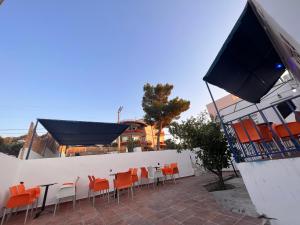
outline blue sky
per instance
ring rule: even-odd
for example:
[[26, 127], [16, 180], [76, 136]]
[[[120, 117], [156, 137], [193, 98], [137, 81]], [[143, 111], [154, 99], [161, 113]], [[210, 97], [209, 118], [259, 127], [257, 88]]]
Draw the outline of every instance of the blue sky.
[[[7, 130], [8, 129], [25, 129], [37, 118], [49, 118], [111, 122], [115, 122], [117, 108], [121, 105], [125, 107], [120, 118], [141, 118], [143, 114], [141, 103], [143, 92], [143, 85], [147, 82], [152, 84], [169, 82], [174, 85], [173, 95], [192, 101], [190, 110], [183, 114], [182, 119], [197, 114], [211, 101], [202, 79], [221, 47], [242, 11], [246, 1], [228, 0], [224, 1], [216, 0], [150, 0], [112, 0], [102, 1], [96, 0], [84, 1], [58, 0], [45, 1], [31, 0], [24, 1], [6, 0], [0, 7], [0, 25], [1, 29], [0, 42], [1, 99], [0, 106], [0, 135], [17, 135], [23, 131]], [[215, 90], [216, 98], [225, 94], [222, 90]]]

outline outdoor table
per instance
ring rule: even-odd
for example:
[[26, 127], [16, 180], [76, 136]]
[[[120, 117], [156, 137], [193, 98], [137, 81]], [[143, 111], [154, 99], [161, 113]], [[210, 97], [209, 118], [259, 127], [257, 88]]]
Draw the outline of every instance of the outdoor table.
[[48, 193], [49, 186], [51, 186], [56, 184], [58, 183], [50, 183], [48, 184], [44, 184], [39, 186], [41, 187], [45, 187], [44, 195], [43, 200], [42, 206], [40, 211], [35, 215], [35, 218], [38, 218], [40, 215], [45, 209], [46, 201]]

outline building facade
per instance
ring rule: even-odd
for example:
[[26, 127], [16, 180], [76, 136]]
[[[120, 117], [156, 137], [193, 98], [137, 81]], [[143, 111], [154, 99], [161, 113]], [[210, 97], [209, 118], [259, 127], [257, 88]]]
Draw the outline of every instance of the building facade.
[[[130, 139], [132, 139], [136, 146], [141, 148], [142, 151], [146, 151], [156, 149], [157, 144], [157, 140], [158, 130], [153, 126], [147, 124], [142, 120], [126, 120], [120, 122], [123, 124], [129, 125], [129, 127], [126, 131], [121, 134], [121, 147], [127, 146]], [[160, 135], [160, 149], [164, 149], [165, 147], [165, 134], [163, 130]]]

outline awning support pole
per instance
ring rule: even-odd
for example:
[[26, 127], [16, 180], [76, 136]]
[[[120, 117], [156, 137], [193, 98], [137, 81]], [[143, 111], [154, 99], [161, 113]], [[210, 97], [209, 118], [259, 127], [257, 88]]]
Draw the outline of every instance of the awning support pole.
[[32, 134], [32, 135], [29, 146], [27, 151], [26, 160], [28, 160], [30, 153], [33, 143], [34, 138], [38, 124], [38, 120], [37, 120], [34, 127]]
[[208, 83], [206, 81], [205, 83], [209, 92], [210, 96], [212, 100], [216, 111], [220, 121], [222, 127], [229, 145], [229, 149], [234, 156], [236, 162], [237, 160], [238, 159], [230, 138], [230, 137], [227, 131], [225, 124], [224, 124], [219, 112], [219, 111], [216, 104], [213, 96], [209, 87]]

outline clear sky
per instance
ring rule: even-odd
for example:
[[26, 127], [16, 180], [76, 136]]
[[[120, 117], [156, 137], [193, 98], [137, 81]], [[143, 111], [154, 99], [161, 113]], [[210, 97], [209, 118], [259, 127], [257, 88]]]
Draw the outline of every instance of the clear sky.
[[[6, 0], [0, 7], [0, 60], [1, 84], [0, 93], [1, 97], [0, 108], [0, 135], [17, 135], [26, 131], [9, 130], [5, 129], [27, 129], [30, 122], [38, 118], [46, 118], [116, 122], [116, 111], [119, 106], [125, 106], [120, 119], [141, 118], [143, 114], [141, 103], [143, 92], [143, 85], [147, 82], [152, 84], [169, 82], [174, 85], [173, 95], [192, 101], [190, 110], [183, 114], [182, 118], [197, 114], [205, 109], [205, 105], [211, 101], [202, 79], [221, 47], [242, 11], [246, 1], [230, 0], [109, 0], [96, 0], [82, 1], [60, 0], [43, 1], [39, 0]], [[224, 95], [223, 91], [217, 89], [214, 96], [219, 97]]]

